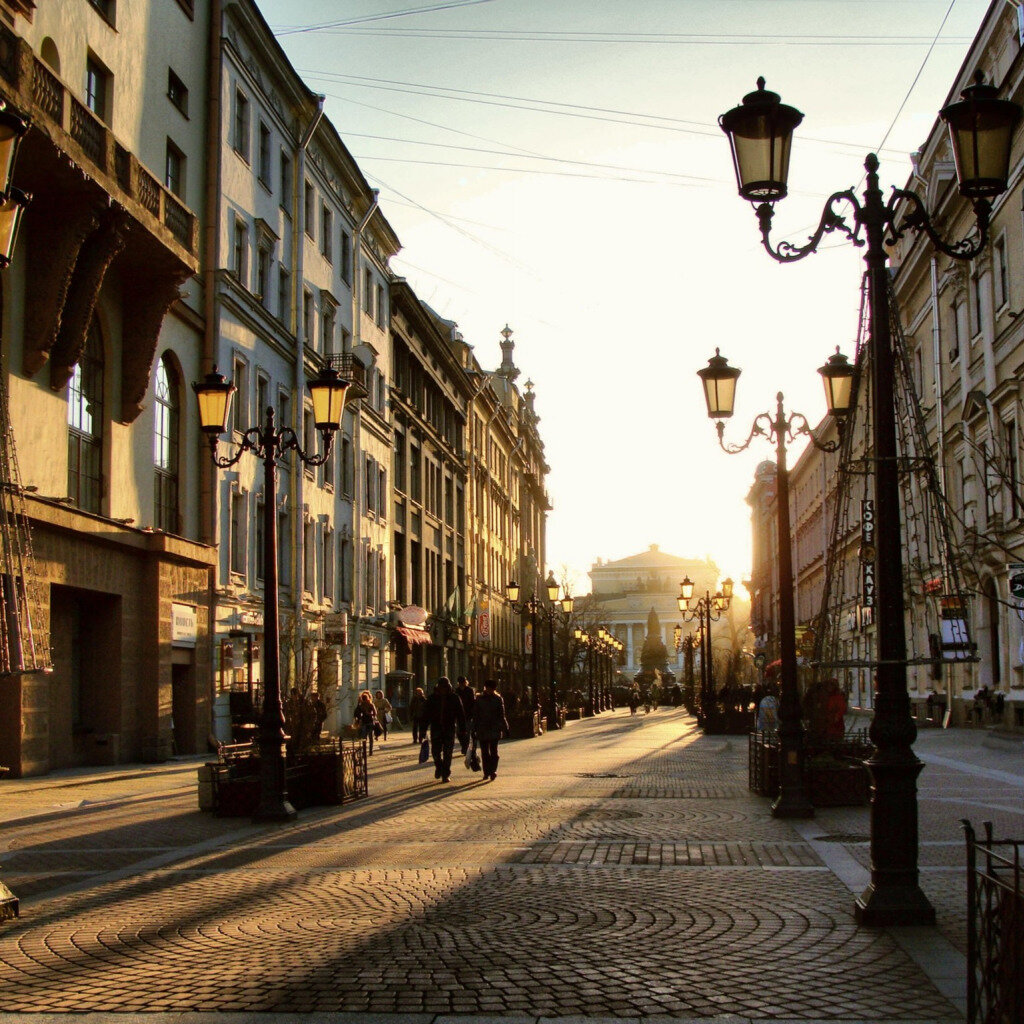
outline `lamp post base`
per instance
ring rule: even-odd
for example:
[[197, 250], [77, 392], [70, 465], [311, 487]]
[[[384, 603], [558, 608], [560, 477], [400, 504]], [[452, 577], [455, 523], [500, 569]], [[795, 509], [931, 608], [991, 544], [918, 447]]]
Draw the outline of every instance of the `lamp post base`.
[[260, 765], [260, 798], [252, 820], [256, 823], [280, 823], [294, 821], [297, 817], [297, 812], [288, 800], [286, 784], [286, 763], [283, 744], [270, 742], [261, 750]]
[[815, 810], [803, 792], [795, 794], [781, 793], [771, 805], [771, 817], [786, 819], [807, 819], [815, 817]]
[[875, 927], [910, 926], [934, 926], [936, 922], [936, 912], [924, 894], [916, 884], [883, 886], [871, 883], [855, 903], [854, 912], [857, 924]]

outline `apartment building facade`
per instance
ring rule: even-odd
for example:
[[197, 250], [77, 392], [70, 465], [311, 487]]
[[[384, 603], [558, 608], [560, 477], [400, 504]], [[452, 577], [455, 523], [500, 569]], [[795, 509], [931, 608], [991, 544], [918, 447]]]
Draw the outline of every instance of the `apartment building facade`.
[[205, 175], [208, 3], [134, 4], [79, 0], [55, 5], [6, 0], [0, 6], [0, 99], [32, 119], [15, 167], [14, 185], [33, 194], [12, 264], [3, 276], [3, 345], [10, 414], [45, 605], [38, 621], [51, 646], [53, 672], [0, 678], [0, 762], [22, 775], [88, 762], [151, 759], [205, 749], [210, 714], [209, 649], [212, 550], [204, 541], [199, 512], [198, 423], [187, 412], [187, 382], [200, 374], [203, 336], [199, 265]]

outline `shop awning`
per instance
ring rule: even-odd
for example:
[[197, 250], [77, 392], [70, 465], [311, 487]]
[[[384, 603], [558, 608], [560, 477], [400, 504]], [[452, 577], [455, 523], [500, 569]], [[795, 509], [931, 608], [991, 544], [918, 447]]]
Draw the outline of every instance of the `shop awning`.
[[398, 626], [395, 631], [411, 646], [418, 644], [428, 644], [432, 641], [429, 631], [423, 628], [408, 626]]

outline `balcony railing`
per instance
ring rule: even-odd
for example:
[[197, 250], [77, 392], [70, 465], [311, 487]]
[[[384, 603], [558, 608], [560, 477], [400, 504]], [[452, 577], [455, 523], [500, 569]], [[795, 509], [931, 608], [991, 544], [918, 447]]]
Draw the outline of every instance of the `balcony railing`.
[[[101, 182], [106, 178], [108, 191], [119, 189], [128, 198], [134, 200], [164, 226], [170, 237], [194, 259], [198, 252], [198, 220], [188, 208], [140, 164], [130, 151], [116, 142], [108, 126], [77, 98], [51, 69], [33, 54], [28, 44], [5, 25], [0, 24], [0, 76], [13, 91], [12, 101], [37, 119], [52, 122], [74, 145], [69, 147], [72, 158], [78, 161]], [[57, 146], [61, 147], [60, 136], [46, 129]]]
[[351, 353], [336, 353], [326, 356], [327, 367], [337, 370], [341, 377], [352, 382], [347, 397], [350, 400], [366, 397], [368, 393], [366, 388], [365, 373], [365, 366]]

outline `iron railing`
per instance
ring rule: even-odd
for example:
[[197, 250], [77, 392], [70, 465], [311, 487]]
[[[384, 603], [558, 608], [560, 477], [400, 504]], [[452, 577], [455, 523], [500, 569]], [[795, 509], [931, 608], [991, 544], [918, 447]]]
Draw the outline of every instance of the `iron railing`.
[[1024, 1019], [1024, 891], [1022, 887], [1022, 851], [1024, 840], [993, 840], [991, 822], [983, 822], [984, 837], [977, 836], [969, 820], [963, 819], [967, 853], [967, 924], [968, 985], [967, 990], [968, 1024], [1020, 1024]]

